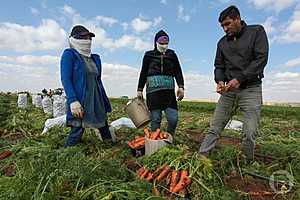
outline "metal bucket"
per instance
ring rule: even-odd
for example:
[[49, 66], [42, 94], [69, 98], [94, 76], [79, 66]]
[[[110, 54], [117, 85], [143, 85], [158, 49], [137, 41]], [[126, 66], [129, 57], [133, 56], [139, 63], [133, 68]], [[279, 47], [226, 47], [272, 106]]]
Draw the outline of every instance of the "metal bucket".
[[149, 123], [150, 119], [150, 114], [144, 100], [138, 98], [134, 98], [127, 103], [125, 110], [127, 114], [137, 128], [140, 128], [145, 126]]

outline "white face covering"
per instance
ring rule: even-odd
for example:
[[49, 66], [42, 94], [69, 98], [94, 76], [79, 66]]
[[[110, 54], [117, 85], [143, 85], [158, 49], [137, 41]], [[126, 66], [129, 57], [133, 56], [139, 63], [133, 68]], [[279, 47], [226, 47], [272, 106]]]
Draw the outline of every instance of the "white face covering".
[[168, 48], [168, 44], [163, 44], [165, 45], [159, 44], [158, 42], [156, 43], [158, 51], [162, 53], [165, 53], [166, 52]]
[[91, 55], [91, 40], [87, 39], [76, 39], [72, 37], [69, 38], [69, 43], [70, 47], [75, 49], [81, 54], [85, 56], [90, 57]]

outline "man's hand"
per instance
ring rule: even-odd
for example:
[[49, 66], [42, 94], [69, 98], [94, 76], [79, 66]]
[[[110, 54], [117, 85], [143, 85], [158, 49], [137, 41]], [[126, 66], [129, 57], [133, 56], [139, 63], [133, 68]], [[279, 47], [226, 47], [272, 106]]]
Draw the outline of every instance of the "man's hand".
[[233, 80], [229, 81], [227, 85], [226, 84], [227, 91], [233, 91], [239, 88], [240, 84], [240, 82], [236, 79], [231, 79]]
[[177, 100], [180, 101], [184, 98], [184, 89], [182, 88], [178, 88], [177, 93]]
[[217, 85], [216, 92], [220, 94], [224, 94], [222, 93], [226, 92], [226, 87], [224, 82], [223, 81], [219, 81]]
[[141, 91], [137, 91], [137, 96], [139, 99], [143, 99], [143, 92]]
[[79, 118], [81, 118], [82, 120], [84, 112], [84, 111], [80, 103], [78, 102], [80, 101], [76, 101], [72, 103], [71, 102], [70, 107], [71, 111], [73, 116]]

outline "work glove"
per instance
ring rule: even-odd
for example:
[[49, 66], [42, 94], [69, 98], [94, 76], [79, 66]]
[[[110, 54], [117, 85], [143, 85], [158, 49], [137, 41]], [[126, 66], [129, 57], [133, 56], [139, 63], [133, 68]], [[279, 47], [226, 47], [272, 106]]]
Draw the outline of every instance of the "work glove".
[[78, 102], [80, 101], [76, 101], [70, 104], [70, 106], [71, 112], [74, 117], [81, 118], [82, 120], [84, 112], [84, 111], [80, 103]]
[[177, 100], [180, 101], [184, 98], [184, 89], [182, 88], [178, 88], [177, 93]]
[[143, 99], [143, 92], [141, 91], [137, 91], [137, 96], [139, 99]]

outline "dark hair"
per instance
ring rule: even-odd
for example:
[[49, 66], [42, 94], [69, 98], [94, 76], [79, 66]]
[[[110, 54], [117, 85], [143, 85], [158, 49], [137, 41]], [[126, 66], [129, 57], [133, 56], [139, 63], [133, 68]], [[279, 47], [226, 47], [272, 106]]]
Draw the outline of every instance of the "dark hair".
[[221, 23], [222, 23], [223, 19], [224, 21], [226, 17], [229, 17], [233, 19], [233, 18], [240, 17], [240, 13], [238, 8], [236, 6], [232, 5], [231, 5], [220, 13], [218, 21]]

